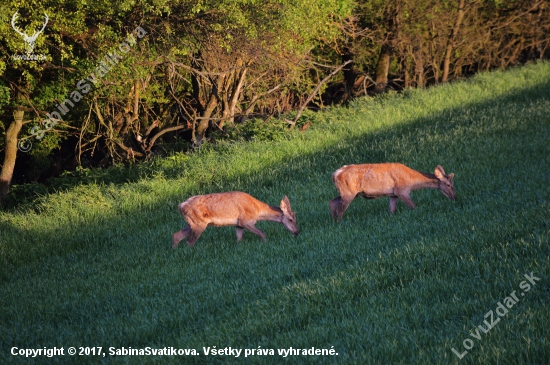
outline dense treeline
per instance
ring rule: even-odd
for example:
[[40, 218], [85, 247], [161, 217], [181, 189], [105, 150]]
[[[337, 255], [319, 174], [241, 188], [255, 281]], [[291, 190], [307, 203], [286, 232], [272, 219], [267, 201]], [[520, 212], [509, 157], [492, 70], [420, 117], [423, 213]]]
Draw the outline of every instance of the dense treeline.
[[[9, 0], [0, 5], [0, 156], [2, 163], [0, 178], [0, 202], [4, 201], [11, 182], [39, 181], [78, 166], [101, 166], [144, 159], [155, 153], [192, 148], [211, 138], [245, 135], [248, 123], [257, 131], [273, 116], [284, 116], [278, 120], [289, 128], [304, 122], [299, 117], [304, 107], [344, 101], [360, 95], [371, 95], [391, 89], [426, 86], [495, 67], [501, 68], [548, 57], [550, 42], [550, 17], [547, 0], [377, 0], [367, 1], [335, 0], [268, 0], [259, 2], [246, 0], [127, 0], [116, 2]], [[28, 38], [42, 29], [33, 43]]]

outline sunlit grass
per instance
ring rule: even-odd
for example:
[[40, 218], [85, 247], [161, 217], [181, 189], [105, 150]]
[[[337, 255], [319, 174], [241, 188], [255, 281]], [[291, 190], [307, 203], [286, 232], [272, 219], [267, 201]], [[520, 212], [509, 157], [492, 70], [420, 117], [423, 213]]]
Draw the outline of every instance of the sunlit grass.
[[[538, 64], [515, 70], [480, 75], [468, 81], [353, 102], [351, 106], [305, 116], [314, 122], [306, 132], [297, 132], [278, 142], [227, 143], [205, 148], [189, 157], [178, 156], [159, 161], [148, 170], [147, 178], [123, 184], [90, 183], [52, 194], [14, 212], [0, 213], [0, 362], [26, 362], [9, 354], [11, 347], [28, 348], [71, 346], [197, 348], [212, 346], [240, 348], [335, 348], [339, 356], [318, 358], [292, 357], [287, 363], [404, 364], [541, 364], [550, 363], [548, 303], [549, 299], [550, 135], [550, 64]], [[353, 201], [340, 224], [332, 223], [327, 202], [337, 194], [330, 177], [343, 164], [396, 161], [429, 173], [440, 163], [448, 173], [454, 172], [458, 202], [452, 202], [436, 191], [417, 191], [411, 195], [417, 206], [414, 212], [400, 202], [395, 216], [390, 214], [388, 198]], [[274, 206], [288, 194], [302, 233], [295, 238], [280, 225], [264, 221], [257, 225], [266, 233], [267, 243], [247, 232], [237, 245], [234, 228], [208, 228], [192, 250], [182, 243], [177, 250], [171, 250], [170, 235], [184, 225], [176, 205], [192, 195], [241, 189]], [[488, 333], [477, 340], [469, 335], [484, 320], [484, 315], [520, 285], [530, 271], [543, 279]], [[163, 358], [107, 358], [79, 357], [77, 362], [161, 362]], [[227, 357], [200, 357], [171, 359], [193, 363], [224, 363]], [[281, 357], [257, 356], [247, 358], [247, 363], [280, 364]], [[450, 349], [462, 351], [466, 337], [476, 344], [461, 361]], [[33, 362], [75, 362], [75, 358], [35, 358]]]

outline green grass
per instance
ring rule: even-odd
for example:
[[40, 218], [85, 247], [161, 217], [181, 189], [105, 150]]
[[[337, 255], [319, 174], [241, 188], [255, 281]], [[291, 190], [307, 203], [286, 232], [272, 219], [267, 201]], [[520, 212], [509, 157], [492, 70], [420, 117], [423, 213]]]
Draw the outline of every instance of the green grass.
[[[483, 74], [463, 82], [356, 101], [348, 108], [335, 108], [323, 113], [305, 115], [314, 122], [306, 132], [297, 132], [280, 141], [219, 144], [187, 157], [181, 155], [157, 162], [149, 178], [122, 184], [89, 183], [51, 194], [11, 212], [0, 213], [0, 363], [26, 363], [30, 360], [10, 355], [10, 348], [75, 347], [160, 347], [193, 348], [202, 353], [202, 347], [255, 349], [334, 348], [339, 356], [315, 357], [254, 356], [236, 359], [225, 357], [77, 357], [35, 358], [31, 363], [226, 363], [278, 364], [285, 363], [394, 364], [550, 364], [550, 280], [550, 64], [543, 63], [509, 71]], [[208, 228], [193, 249], [183, 245], [172, 251], [171, 234], [184, 226], [176, 205], [192, 195], [241, 189], [272, 205], [288, 194], [302, 234], [295, 238], [280, 225], [265, 221], [257, 224], [268, 235], [266, 244], [247, 231], [243, 241], [237, 245], [234, 228]], [[418, 208], [411, 210], [400, 202], [395, 216], [390, 214], [388, 198], [354, 201], [339, 224], [332, 223], [327, 201], [337, 195], [330, 174], [344, 164], [397, 161], [421, 171], [432, 172], [438, 163], [454, 174], [458, 201], [452, 202], [435, 190], [416, 191], [411, 195]], [[477, 340], [469, 335], [514, 289], [519, 294], [524, 274], [532, 272], [541, 279], [492, 330]], [[464, 352], [463, 341], [469, 337], [475, 346], [460, 361], [450, 348]]]

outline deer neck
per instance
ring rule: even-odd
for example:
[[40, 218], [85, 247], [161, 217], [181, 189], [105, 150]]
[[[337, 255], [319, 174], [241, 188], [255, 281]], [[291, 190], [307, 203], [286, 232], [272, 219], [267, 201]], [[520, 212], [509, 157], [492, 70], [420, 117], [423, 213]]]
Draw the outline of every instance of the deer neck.
[[414, 185], [414, 186], [413, 190], [426, 188], [433, 189], [438, 189], [439, 187], [439, 180], [434, 174], [419, 172], [420, 176], [418, 177], [417, 181]]
[[260, 217], [260, 220], [265, 220], [270, 221], [277, 222], [281, 223], [284, 214], [282, 210], [279, 207], [267, 205], [263, 211]]

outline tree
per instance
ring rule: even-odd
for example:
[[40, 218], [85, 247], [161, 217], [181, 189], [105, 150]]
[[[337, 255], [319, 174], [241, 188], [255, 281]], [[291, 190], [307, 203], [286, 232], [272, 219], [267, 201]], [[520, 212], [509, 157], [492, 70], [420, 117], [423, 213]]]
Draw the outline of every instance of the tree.
[[[47, 113], [54, 108], [55, 102], [51, 97], [51, 86], [55, 84], [73, 69], [65, 63], [72, 53], [72, 49], [59, 34], [70, 28], [75, 34], [83, 31], [83, 19], [77, 15], [68, 19], [63, 17], [58, 11], [58, 2], [48, 2], [30, 1], [20, 6], [18, 1], [10, 1], [0, 6], [0, 13], [4, 14], [4, 21], [0, 22], [0, 88], [3, 92], [0, 104], [0, 125], [3, 130], [3, 137], [0, 146], [4, 152], [2, 168], [0, 175], [0, 204], [3, 204], [12, 180], [17, 154], [18, 136], [30, 123], [43, 121]], [[44, 144], [51, 146], [58, 136], [50, 137], [46, 139], [49, 143]], [[35, 155], [50, 153], [47, 146], [46, 150], [35, 150]]]
[[465, 0], [459, 0], [458, 8], [455, 22], [450, 35], [449, 35], [445, 52], [443, 69], [442, 82], [447, 82], [449, 74], [449, 70], [452, 52], [454, 43], [457, 37], [458, 32], [464, 16], [464, 12]]
[[[31, 161], [37, 166], [41, 160], [45, 170], [49, 167], [51, 151], [59, 147], [62, 140], [79, 125], [83, 104], [78, 104], [83, 96], [75, 90], [77, 82], [88, 70], [90, 57], [98, 48], [93, 39], [98, 32], [108, 41], [109, 29], [100, 33], [101, 21], [109, 22], [109, 14], [124, 14], [123, 9], [128, 8], [132, 2], [118, 2], [116, 7], [100, 3], [89, 6], [83, 1], [28, 1], [21, 5], [19, 1], [14, 0], [0, 5], [0, 13], [13, 21], [0, 21], [0, 90], [4, 90], [0, 104], [0, 120], [9, 122], [0, 122], [3, 129], [3, 138], [0, 144], [4, 152], [0, 186], [0, 204], [3, 203], [11, 183], [17, 156], [17, 140], [22, 132], [26, 133], [27, 142], [32, 141], [34, 145], [30, 153]], [[34, 36], [34, 46], [31, 54], [26, 38], [42, 27], [43, 32]], [[75, 92], [80, 95], [76, 100], [72, 98]], [[30, 172], [36, 177], [40, 172]], [[30, 139], [34, 135], [40, 138]]]

